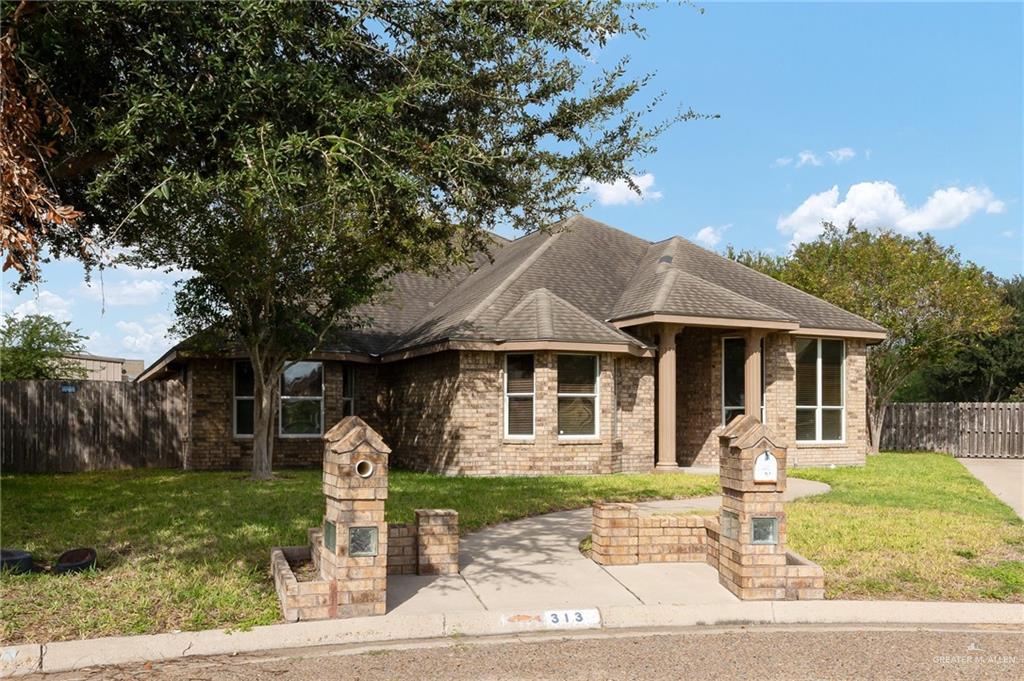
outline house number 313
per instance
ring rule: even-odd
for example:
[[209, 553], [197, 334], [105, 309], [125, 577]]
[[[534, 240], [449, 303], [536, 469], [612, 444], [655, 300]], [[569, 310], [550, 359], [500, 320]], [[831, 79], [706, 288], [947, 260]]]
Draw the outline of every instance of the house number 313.
[[550, 628], [560, 628], [593, 627], [600, 625], [600, 617], [599, 612], [595, 609], [585, 609], [583, 610], [546, 611], [544, 614], [546, 624]]

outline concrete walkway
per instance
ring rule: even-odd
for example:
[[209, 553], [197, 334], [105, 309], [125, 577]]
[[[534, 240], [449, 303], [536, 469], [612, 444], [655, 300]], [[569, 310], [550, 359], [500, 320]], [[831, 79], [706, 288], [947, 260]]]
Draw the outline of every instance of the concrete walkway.
[[[578, 544], [591, 533], [592, 510], [588, 508], [554, 513], [497, 525], [461, 538], [460, 575], [447, 577], [391, 576], [388, 581], [388, 611], [406, 615], [459, 611], [547, 610], [607, 606], [665, 605], [694, 605], [735, 603], [739, 600], [719, 584], [717, 571], [703, 563], [687, 563], [601, 567], [580, 553]], [[687, 499], [638, 503], [641, 508], [667, 512], [706, 511], [719, 509], [720, 496]], [[829, 491], [828, 484], [792, 478], [787, 481], [786, 501]]]
[[1024, 518], [1024, 459], [993, 459], [961, 458], [957, 459], [977, 478], [983, 483], [1002, 501], [1011, 507], [1020, 517]]

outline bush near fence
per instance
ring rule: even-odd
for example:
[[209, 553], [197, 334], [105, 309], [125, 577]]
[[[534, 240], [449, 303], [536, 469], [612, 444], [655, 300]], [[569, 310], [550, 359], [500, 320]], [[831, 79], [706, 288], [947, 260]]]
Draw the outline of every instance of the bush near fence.
[[1024, 403], [897, 403], [889, 407], [882, 433], [881, 446], [884, 450], [907, 451], [940, 451], [967, 458], [1024, 458]]
[[149, 467], [181, 468], [187, 439], [186, 397], [184, 385], [176, 381], [145, 382], [40, 380], [0, 382], [0, 470], [5, 473], [54, 473]]

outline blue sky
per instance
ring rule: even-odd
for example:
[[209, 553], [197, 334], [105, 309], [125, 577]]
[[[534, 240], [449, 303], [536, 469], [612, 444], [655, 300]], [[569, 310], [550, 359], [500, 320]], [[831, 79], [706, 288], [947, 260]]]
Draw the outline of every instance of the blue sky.
[[[844, 224], [851, 216], [863, 226], [887, 226], [909, 232], [926, 230], [1000, 277], [1024, 271], [1021, 198], [1023, 180], [1022, 4], [850, 4], [706, 4], [703, 16], [688, 7], [665, 4], [641, 17], [650, 30], [645, 41], [618, 36], [597, 57], [601, 67], [629, 53], [633, 73], [658, 72], [646, 96], [665, 91], [664, 117], [680, 106], [722, 116], [718, 119], [677, 124], [659, 141], [657, 154], [638, 162], [643, 198], [617, 186], [591, 185], [588, 215], [654, 241], [677, 233], [720, 251], [727, 245], [785, 253], [794, 242], [814, 238], [822, 218]], [[174, 342], [165, 333], [173, 318], [173, 275], [125, 269], [109, 270], [91, 287], [85, 285], [78, 264], [57, 262], [44, 268], [45, 283], [16, 297], [5, 284], [2, 301], [4, 312], [41, 310], [69, 320], [88, 337], [91, 352], [154, 360]]]

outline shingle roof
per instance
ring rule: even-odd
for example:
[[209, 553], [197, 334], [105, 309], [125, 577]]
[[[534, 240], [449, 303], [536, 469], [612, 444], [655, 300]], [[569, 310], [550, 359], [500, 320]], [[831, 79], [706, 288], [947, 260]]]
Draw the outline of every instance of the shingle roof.
[[780, 310], [763, 304], [687, 272], [677, 264], [680, 250], [686, 247], [687, 242], [678, 236], [651, 245], [636, 269], [634, 276], [612, 309], [610, 319], [621, 319], [654, 313], [701, 317], [711, 317], [791, 322], [798, 321], [795, 317]]
[[575, 216], [545, 232], [537, 232], [512, 241], [496, 238], [491, 260], [482, 254], [471, 268], [462, 268], [440, 277], [406, 273], [395, 278], [391, 292], [378, 303], [356, 311], [372, 321], [367, 328], [340, 331], [325, 344], [324, 351], [383, 355], [447, 340], [498, 341], [549, 340], [643, 346], [642, 342], [618, 329], [610, 322], [651, 314], [723, 318], [794, 324], [807, 328], [854, 332], [885, 332], [880, 326], [676, 236], [655, 244], [582, 216]]
[[635, 343], [636, 339], [596, 319], [544, 288], [531, 290], [514, 308], [497, 323], [500, 340], [546, 340], [612, 344]]
[[[402, 329], [392, 326], [370, 329], [370, 336], [387, 330], [387, 335], [378, 336], [374, 352], [384, 354], [447, 340], [556, 340], [643, 345], [609, 322], [649, 314], [726, 318], [796, 324], [810, 328], [877, 333], [885, 330], [869, 321], [678, 237], [653, 243], [582, 216], [575, 216], [547, 232], [535, 233], [507, 243], [494, 250], [493, 260], [464, 277], [437, 301], [427, 294], [436, 289], [405, 286], [395, 297], [404, 296], [406, 305], [422, 312]], [[364, 310], [369, 317], [395, 320], [386, 303]]]

